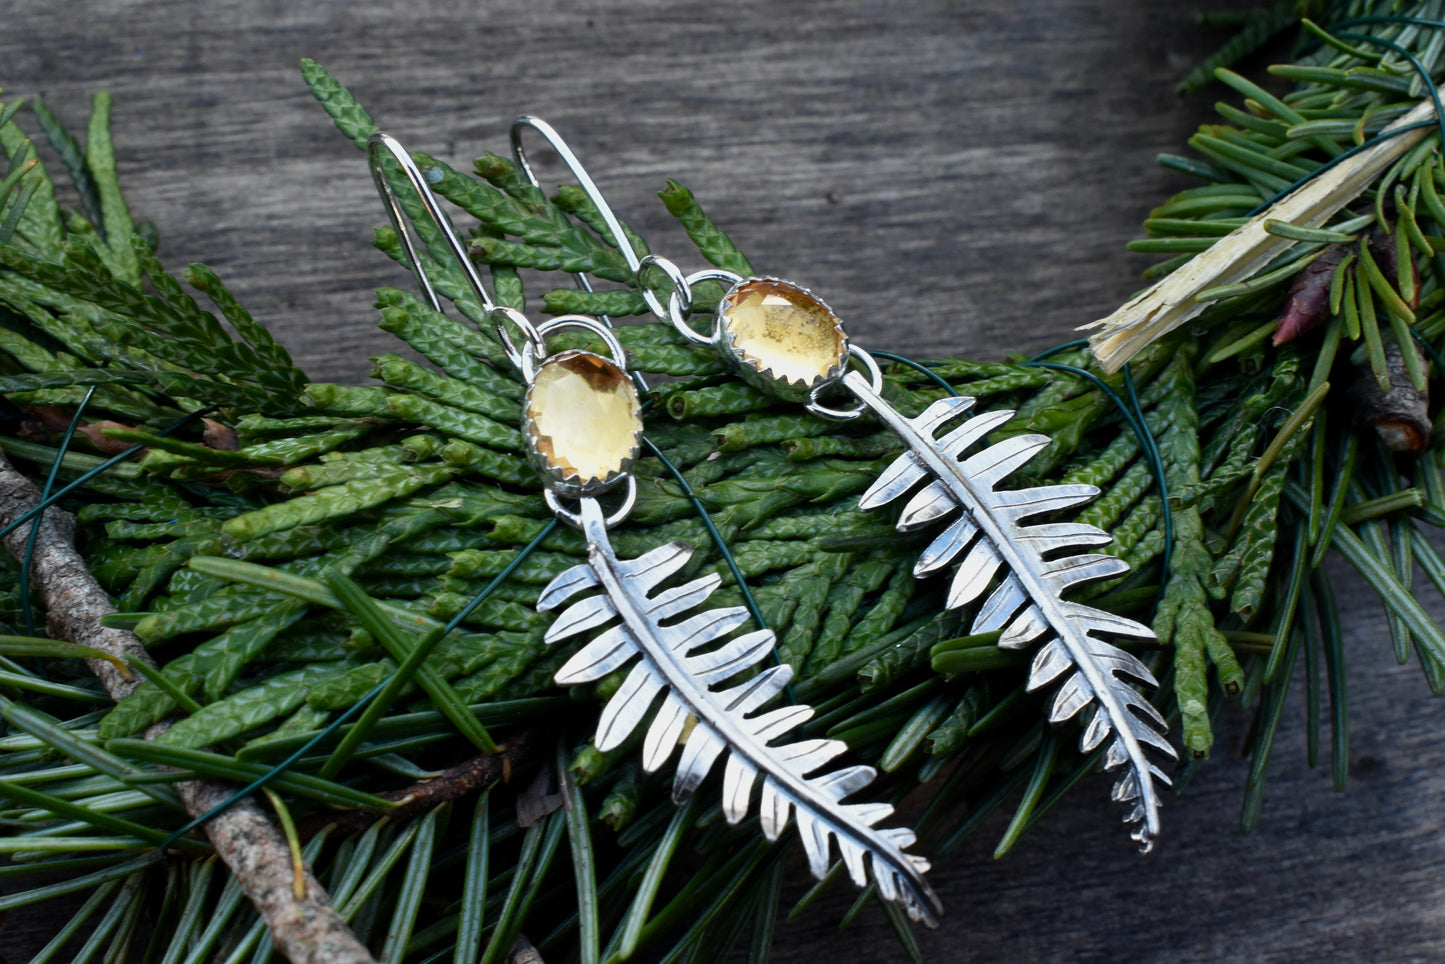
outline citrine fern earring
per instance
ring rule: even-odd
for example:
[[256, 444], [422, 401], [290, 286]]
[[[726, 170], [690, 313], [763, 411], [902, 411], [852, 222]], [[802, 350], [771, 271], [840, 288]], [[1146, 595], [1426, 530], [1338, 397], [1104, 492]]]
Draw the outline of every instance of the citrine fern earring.
[[[906, 448], [860, 498], [860, 509], [877, 509], [913, 492], [897, 518], [897, 529], [907, 533], [946, 521], [945, 529], [918, 556], [913, 574], [926, 577], [956, 562], [944, 607], [957, 610], [981, 598], [969, 634], [1000, 632], [1000, 648], [1038, 647], [1027, 682], [1030, 691], [1058, 683], [1048, 714], [1053, 724], [1084, 714], [1080, 747], [1086, 754], [1102, 747], [1104, 768], [1121, 771], [1112, 796], [1129, 807], [1125, 817], [1142, 849], [1149, 850], [1159, 830], [1158, 783], [1168, 786], [1170, 777], [1149, 756], [1151, 750], [1171, 762], [1176, 759], [1163, 717], [1130, 682], [1158, 686], [1147, 666], [1106, 637], [1155, 638], [1143, 624], [1064, 598], [1074, 586], [1127, 573], [1129, 565], [1115, 556], [1078, 551], [1108, 544], [1112, 537], [1093, 525], [1065, 521], [1023, 522], [1073, 508], [1099, 494], [1094, 485], [1066, 484], [1001, 490], [1001, 483], [1051, 443], [1047, 435], [1015, 434], [989, 445], [986, 438], [1011, 422], [1013, 411], [989, 411], [959, 422], [976, 404], [971, 396], [944, 397], [910, 418], [885, 401], [883, 375], [872, 355], [850, 342], [839, 319], [823, 301], [804, 288], [777, 278], [745, 277], [719, 268], [684, 274], [672, 261], [653, 255], [637, 258], [619, 223], [574, 154], [550, 126], [536, 118], [522, 117], [512, 125], [512, 144], [519, 168], [532, 177], [521, 140], [524, 129], [536, 130], [551, 144], [598, 207], [652, 312], [692, 342], [712, 347], [744, 381], [776, 397], [803, 403], [812, 414], [849, 421], [870, 412], [896, 433]], [[705, 333], [691, 326], [694, 288], [705, 282], [719, 282], [727, 288]]]
[[[674, 541], [626, 561], [616, 555], [609, 534], [633, 509], [638, 485], [632, 471], [642, 440], [641, 405], [621, 347], [607, 324], [589, 316], [565, 315], [534, 326], [519, 310], [494, 305], [412, 159], [394, 138], [378, 132], [368, 147], [373, 173], [419, 283], [436, 305], [437, 301], [382, 163], [388, 154], [396, 160], [450, 251], [458, 258], [501, 343], [527, 386], [523, 425], [529, 459], [542, 480], [545, 500], [556, 516], [582, 531], [588, 560], [561, 573], [540, 593], [539, 611], [561, 610], [544, 637], [547, 643], [591, 635], [553, 677], [560, 686], [590, 683], [631, 666], [602, 711], [593, 742], [601, 752], [616, 749], [642, 725], [660, 694], [662, 698], [643, 739], [643, 769], [656, 772], [682, 747], [671, 794], [678, 805], [688, 803], [718, 760], [726, 758], [721, 810], [731, 824], [748, 815], [760, 780], [760, 829], [775, 841], [793, 818], [816, 878], [828, 873], [833, 842], [858, 886], [873, 881], [880, 895], [903, 906], [911, 918], [933, 924], [942, 907], [922, 875], [929, 867], [923, 858], [904, 852], [916, 839], [910, 829], [878, 827], [894, 810], [888, 803], [842, 802], [872, 782], [876, 771], [866, 765], [824, 769], [848, 747], [836, 739], [804, 739], [778, 744], [814, 714], [808, 705], [762, 709], [784, 692], [793, 674], [787, 663], [758, 670], [774, 651], [774, 634], [766, 628], [734, 636], [750, 617], [746, 607], [702, 608], [722, 580], [715, 572], [677, 586], [668, 583], [688, 562], [694, 550]], [[577, 349], [548, 354], [546, 338], [565, 329], [584, 331], [603, 342], [607, 355]]]

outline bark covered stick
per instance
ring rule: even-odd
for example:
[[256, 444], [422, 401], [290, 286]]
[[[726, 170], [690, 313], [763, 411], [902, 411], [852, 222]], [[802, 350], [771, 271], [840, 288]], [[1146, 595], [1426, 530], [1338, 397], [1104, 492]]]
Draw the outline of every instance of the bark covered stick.
[[[255, 802], [246, 798], [206, 823], [207, 836], [269, 927], [276, 948], [295, 964], [371, 964], [374, 959], [347, 928], [309, 868], [305, 868], [305, 898], [295, 898], [290, 851], [283, 836]], [[30, 572], [47, 610], [47, 631], [52, 637], [88, 646], [127, 660], [152, 662], [140, 641], [130, 632], [101, 627], [100, 618], [116, 611], [74, 547], [74, 518], [52, 507], [42, 514]], [[8, 526], [40, 502], [40, 491], [0, 455], [0, 526]], [[208, 781], [182, 781], [174, 786], [190, 814], [197, 817], [228, 799], [234, 791], [229, 785]], [[139, 684], [139, 678], [128, 678], [106, 659], [87, 661], [113, 699], [120, 700]], [[26, 523], [5, 537], [5, 546], [18, 560], [24, 556], [33, 523]]]

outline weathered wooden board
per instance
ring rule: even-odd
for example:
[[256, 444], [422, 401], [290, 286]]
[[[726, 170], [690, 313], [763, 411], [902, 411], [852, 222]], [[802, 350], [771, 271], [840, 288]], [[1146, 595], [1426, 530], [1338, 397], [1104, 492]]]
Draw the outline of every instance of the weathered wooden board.
[[[1143, 260], [1122, 253], [1148, 209], [1184, 182], [1153, 165], [1155, 151], [1179, 150], [1211, 98], [1177, 102], [1171, 86], [1218, 37], [1199, 34], [1186, 5], [1075, 0], [735, 3], [593, 0], [291, 2], [92, 0], [82, 4], [13, 0], [0, 23], [0, 81], [11, 95], [42, 94], [61, 115], [81, 126], [91, 91], [114, 91], [119, 166], [138, 215], [157, 222], [167, 264], [207, 261], [320, 379], [360, 379], [391, 338], [375, 329], [371, 289], [409, 281], [367, 244], [381, 217], [361, 155], [337, 134], [301, 84], [295, 62], [306, 55], [328, 64], [407, 145], [460, 164], [484, 149], [503, 150], [509, 119], [524, 110], [549, 118], [577, 147], [617, 208], [663, 252], [688, 250], [653, 194], [670, 175], [688, 184], [763, 271], [803, 282], [828, 299], [863, 345], [981, 357], [1042, 349], [1072, 337], [1071, 328], [1107, 313], [1136, 287]], [[1236, 719], [1165, 818], [1165, 838], [1147, 859], [1134, 854], [1101, 778], [1088, 783], [1002, 862], [990, 858], [1006, 813], [937, 864], [933, 880], [950, 910], [943, 927], [920, 938], [931, 960], [1407, 960], [1445, 955], [1445, 844], [1440, 829], [1445, 704], [1431, 698], [1416, 669], [1394, 667], [1376, 606], [1343, 569], [1337, 584], [1350, 638], [1351, 791], [1334, 795], [1327, 770], [1303, 766], [1302, 706], [1292, 707], [1277, 752], [1260, 833], [1243, 839], [1236, 830], [1245, 772], [1234, 757], [1244, 729]], [[880, 916], [871, 910], [847, 933], [830, 927], [852, 897], [840, 888], [829, 905], [780, 931], [779, 961], [871, 961], [901, 956]], [[12, 913], [0, 950], [12, 962], [25, 959], [55, 925], [32, 913]]]

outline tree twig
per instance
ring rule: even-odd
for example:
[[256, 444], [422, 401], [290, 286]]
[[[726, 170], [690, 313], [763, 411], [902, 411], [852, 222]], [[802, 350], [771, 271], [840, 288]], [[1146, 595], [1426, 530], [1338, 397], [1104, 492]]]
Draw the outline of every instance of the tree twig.
[[[296, 898], [289, 847], [280, 832], [255, 802], [246, 798], [210, 820], [204, 827], [210, 840], [268, 926], [276, 948], [295, 964], [372, 964], [373, 958], [342, 921], [308, 866], [304, 871], [305, 897]], [[100, 618], [116, 611], [74, 547], [74, 517], [52, 507], [42, 514], [33, 554], [32, 581], [41, 594], [47, 611], [47, 631], [52, 637], [95, 648], [126, 660], [153, 663], [143, 645], [131, 632], [101, 627]], [[7, 526], [40, 502], [40, 491], [0, 455], [0, 526]], [[233, 787], [213, 781], [182, 781], [174, 787], [191, 815], [201, 815], [233, 796]], [[128, 678], [107, 659], [87, 661], [113, 699], [119, 700], [139, 686], [139, 678]], [[4, 538], [6, 548], [18, 559], [23, 558], [33, 523], [26, 523]]]
[[[532, 731], [525, 731], [502, 742], [498, 753], [476, 755], [425, 780], [399, 790], [383, 792], [378, 795], [398, 806], [383, 813], [395, 824], [405, 823], [446, 802], [453, 801], [495, 784], [506, 781], [536, 753], [539, 735]], [[375, 821], [382, 813], [375, 810], [356, 809], [321, 813], [300, 821], [297, 826], [304, 840], [324, 828], [343, 833], [362, 830]]]

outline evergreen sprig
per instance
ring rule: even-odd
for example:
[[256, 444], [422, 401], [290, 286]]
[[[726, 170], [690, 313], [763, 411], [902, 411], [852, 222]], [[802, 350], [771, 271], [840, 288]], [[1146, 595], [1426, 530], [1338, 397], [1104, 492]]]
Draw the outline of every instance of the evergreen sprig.
[[[517, 455], [520, 388], [491, 334], [391, 289], [377, 293], [382, 325], [432, 364], [382, 355], [371, 386], [312, 384], [204, 266], [185, 272], [219, 317], [162, 268], [118, 192], [101, 96], [83, 143], [41, 105], [32, 114], [75, 184], [82, 211], [67, 214], [12, 105], [0, 107], [8, 174], [0, 185], [0, 375], [13, 418], [0, 447], [38, 476], [58, 465], [91, 566], [162, 667], [120, 704], [46, 677], [71, 655], [0, 637], [1, 799], [12, 828], [0, 843], [19, 869], [59, 881], [0, 898], [0, 910], [73, 892], [89, 895], [54, 946], [96, 921], [89, 944], [125, 943], [143, 913], [166, 951], [261, 958], [264, 937], [254, 912], [201, 861], [159, 864], [155, 835], [183, 827], [164, 766], [245, 784], [262, 780], [356, 935], [392, 960], [494, 960], [523, 932], [545, 952], [609, 962], [633, 954], [719, 958], [749, 930], [755, 958], [765, 957], [776, 918], [781, 853], [719, 820], [716, 787], [679, 811], [626, 747], [603, 755], [582, 740], [620, 677], [563, 697], [551, 681], [565, 654], [548, 648], [534, 603], [542, 585], [583, 557], [579, 535], [556, 525]], [[1196, 755], [1211, 749], [1213, 715], [1235, 698], [1256, 714], [1242, 823], [1254, 826], [1295, 661], [1305, 658], [1311, 762], [1327, 717], [1335, 782], [1344, 785], [1348, 735], [1340, 626], [1320, 565], [1336, 547], [1382, 597], [1398, 659], [1417, 654], [1432, 689], [1445, 689], [1445, 637], [1410, 593], [1414, 562], [1445, 592], [1445, 567], [1424, 532], [1445, 519], [1440, 446], [1410, 413], [1373, 407], [1386, 438], [1421, 437], [1423, 452], [1395, 456], [1369, 426], [1351, 424], [1345, 388], [1359, 380], [1356, 399], [1423, 387], [1445, 343], [1445, 173], [1434, 133], [1324, 228], [1271, 227], [1294, 246], [1251, 278], [1211, 292], [1203, 339], [1173, 336], [1138, 356], [1129, 376], [1100, 377], [1081, 351], [1052, 356], [1047, 368], [1020, 361], [892, 363], [884, 393], [910, 415], [953, 390], [1019, 413], [1001, 434], [1045, 431], [1055, 444], [1020, 475], [1101, 486], [1083, 521], [1111, 528], [1134, 574], [1079, 593], [1091, 604], [1153, 623], [1162, 647], [1140, 652], [1169, 683], [1158, 699]], [[629, 557], [676, 538], [700, 547], [692, 566], [719, 569], [728, 602], [751, 600], [797, 674], [796, 697], [819, 707], [804, 735], [842, 738], [884, 772], [878, 783], [892, 799], [930, 783], [920, 828], [924, 851], [941, 853], [1022, 788], [1001, 853], [1097, 763], [1043, 728], [1023, 660], [941, 612], [940, 587], [909, 575], [918, 548], [856, 502], [899, 446], [868, 423], [839, 429], [722, 376], [717, 360], [660, 324], [618, 329], [638, 370], [672, 376], [653, 393], [647, 437], [683, 480], [650, 456], [640, 461], [638, 506], [615, 543]], [[1360, 2], [1310, 32], [1316, 46], [1278, 73], [1300, 84], [1281, 99], [1226, 71], [1219, 77], [1246, 98], [1190, 142], [1200, 157], [1164, 160], [1212, 182], [1174, 196], [1152, 213], [1139, 249], [1169, 254], [1156, 277], [1216, 243], [1266, 200], [1364, 141], [1422, 97], [1445, 66], [1441, 27]], [[543, 292], [545, 311], [642, 315], [647, 308], [594, 210], [572, 187], [548, 199], [500, 157], [486, 155], [472, 178], [418, 156], [439, 192], [467, 215], [477, 260], [490, 266], [500, 299], [521, 304], [517, 266], [592, 273], [600, 290]], [[753, 269], [683, 186], [670, 182], [660, 196], [710, 263], [747, 274]], [[305, 63], [306, 79], [344, 134], [362, 146], [376, 124], [325, 69]], [[457, 270], [437, 248], [427, 269], [464, 319], [481, 316]], [[74, 408], [93, 386], [80, 436], [66, 447], [41, 407]], [[486, 792], [476, 759], [518, 768], [510, 787]], [[131, 442], [144, 457], [94, 475], [99, 457]], [[736, 564], [740, 584], [710, 541], [701, 506]], [[20, 624], [20, 593], [0, 595], [0, 619]], [[465, 887], [448, 891], [433, 869], [464, 867]], [[176, 723], [155, 743], [135, 737], [168, 716]], [[400, 258], [395, 233], [380, 231], [377, 246]], [[395, 808], [398, 789], [425, 803]]]

